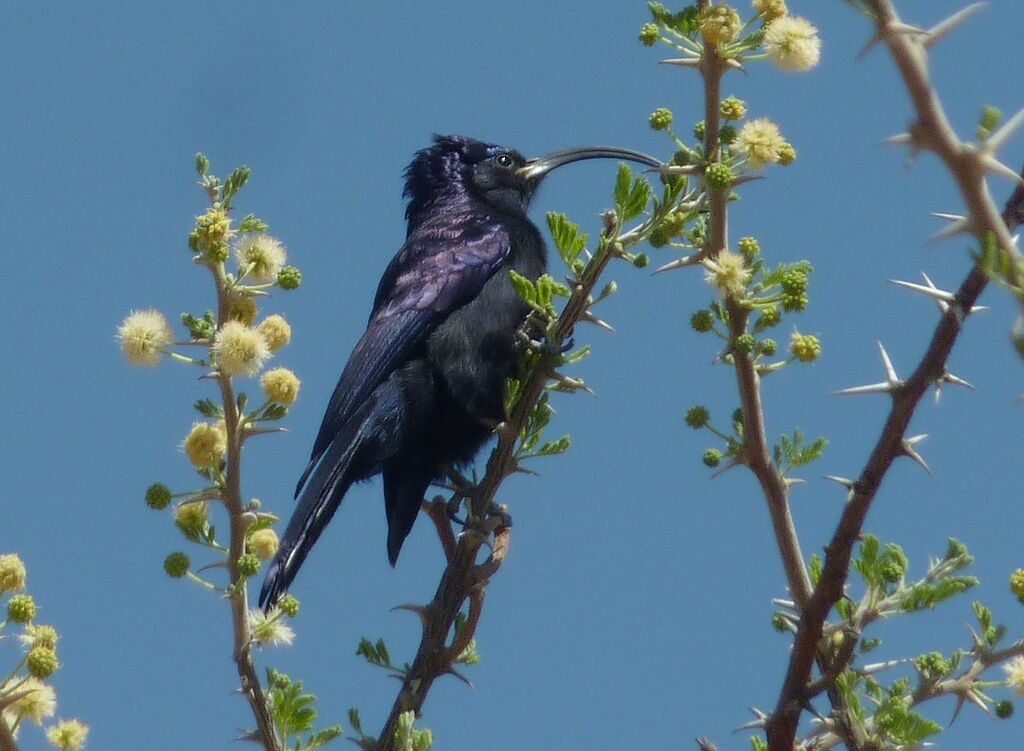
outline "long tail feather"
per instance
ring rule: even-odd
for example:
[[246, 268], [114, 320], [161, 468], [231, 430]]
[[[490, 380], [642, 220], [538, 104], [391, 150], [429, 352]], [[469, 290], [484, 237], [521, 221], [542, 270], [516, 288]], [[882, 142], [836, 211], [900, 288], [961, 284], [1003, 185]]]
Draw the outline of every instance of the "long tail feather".
[[358, 467], [352, 467], [363, 441], [368, 411], [364, 409], [355, 415], [343, 428], [317, 467], [302, 495], [280, 543], [278, 551], [268, 570], [259, 598], [260, 606], [268, 610], [272, 608], [289, 587], [313, 545], [333, 516], [351, 485], [359, 478]]

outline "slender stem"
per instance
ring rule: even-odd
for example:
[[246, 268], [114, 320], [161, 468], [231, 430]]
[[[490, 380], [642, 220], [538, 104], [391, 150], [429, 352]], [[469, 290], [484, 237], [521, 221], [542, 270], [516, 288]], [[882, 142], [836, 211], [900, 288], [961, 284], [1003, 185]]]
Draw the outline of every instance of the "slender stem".
[[[226, 468], [227, 472], [222, 491], [222, 500], [227, 510], [230, 524], [230, 540], [227, 564], [229, 575], [229, 595], [233, 632], [233, 656], [240, 681], [240, 690], [250, 704], [257, 724], [257, 739], [267, 751], [282, 751], [270, 712], [270, 707], [257, 674], [252, 654], [252, 637], [249, 621], [246, 579], [238, 572], [238, 560], [245, 552], [246, 531], [248, 527], [241, 492], [241, 461], [243, 438], [240, 417], [230, 376], [220, 373], [216, 377], [221, 394], [227, 439]], [[222, 263], [210, 265], [215, 279], [218, 302], [218, 326], [224, 325], [228, 317], [229, 287]]]
[[[377, 741], [377, 751], [393, 751], [399, 716], [408, 711], [420, 712], [433, 682], [444, 674], [458, 674], [453, 667], [454, 661], [472, 638], [483, 607], [485, 592], [490, 579], [499, 569], [507, 553], [511, 532], [502, 515], [490, 513], [500, 484], [518, 469], [515, 451], [520, 434], [553, 372], [561, 348], [587, 309], [592, 292], [612, 259], [621, 256], [626, 248], [642, 239], [647, 228], [642, 226], [619, 237], [614, 221], [606, 216], [606, 227], [596, 252], [582, 273], [557, 321], [538, 362], [525, 377], [520, 397], [505, 420], [497, 429], [498, 441], [489, 458], [484, 476], [476, 486], [467, 490], [470, 508], [466, 528], [452, 547], [454, 537], [440, 504], [428, 504], [427, 511], [437, 528], [448, 561], [433, 600], [423, 608], [415, 608], [422, 620], [422, 637], [415, 657]], [[459, 612], [468, 599], [470, 603], [470, 615], [459, 643], [449, 646], [447, 640]], [[491, 555], [481, 563], [476, 563], [479, 551], [492, 533]]]
[[0, 751], [19, 751], [12, 731], [7, 725], [6, 721], [0, 716]]

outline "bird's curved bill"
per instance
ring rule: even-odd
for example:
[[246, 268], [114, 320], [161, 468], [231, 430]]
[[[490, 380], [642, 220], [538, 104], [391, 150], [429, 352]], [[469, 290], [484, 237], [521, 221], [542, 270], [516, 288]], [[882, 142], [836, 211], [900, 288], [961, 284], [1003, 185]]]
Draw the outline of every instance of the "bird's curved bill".
[[558, 151], [529, 160], [524, 166], [519, 169], [519, 175], [528, 180], [538, 180], [555, 169], [574, 162], [591, 159], [614, 159], [635, 162], [656, 168], [664, 166], [660, 161], [648, 155], [637, 151], [615, 147], [601, 146], [591, 146], [589, 147], [579, 147]]

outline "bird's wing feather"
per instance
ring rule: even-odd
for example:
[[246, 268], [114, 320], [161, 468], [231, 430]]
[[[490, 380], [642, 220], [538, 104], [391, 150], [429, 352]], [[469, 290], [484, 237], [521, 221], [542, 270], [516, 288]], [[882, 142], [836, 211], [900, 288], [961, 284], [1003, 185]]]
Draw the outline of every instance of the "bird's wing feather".
[[413, 231], [386, 271], [381, 281], [368, 327], [353, 351], [330, 400], [309, 460], [296, 489], [297, 496], [310, 473], [344, 424], [375, 387], [420, 346], [426, 335], [457, 309], [475, 297], [489, 278], [502, 266], [509, 251], [510, 241], [507, 231], [498, 224], [479, 218], [461, 224], [459, 228], [425, 225]]

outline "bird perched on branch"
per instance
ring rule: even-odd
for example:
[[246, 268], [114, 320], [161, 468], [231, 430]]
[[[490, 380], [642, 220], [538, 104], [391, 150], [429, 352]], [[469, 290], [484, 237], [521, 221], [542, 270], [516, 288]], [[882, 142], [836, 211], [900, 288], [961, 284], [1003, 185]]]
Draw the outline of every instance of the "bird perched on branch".
[[352, 352], [330, 400], [306, 467], [295, 491], [299, 500], [260, 593], [260, 604], [269, 610], [285, 592], [352, 483], [382, 474], [388, 527], [387, 552], [393, 566], [413, 525], [426, 490], [451, 465], [469, 462], [504, 418], [504, 385], [517, 369], [515, 334], [529, 310], [512, 287], [509, 268], [534, 281], [546, 271], [546, 248], [539, 230], [526, 216], [531, 199], [543, 178], [558, 167], [584, 159], [611, 158], [660, 167], [659, 161], [635, 151], [609, 147], [575, 148], [528, 160], [512, 149], [460, 136], [435, 136], [433, 145], [418, 152], [405, 172], [407, 240], [381, 278], [366, 331]]

